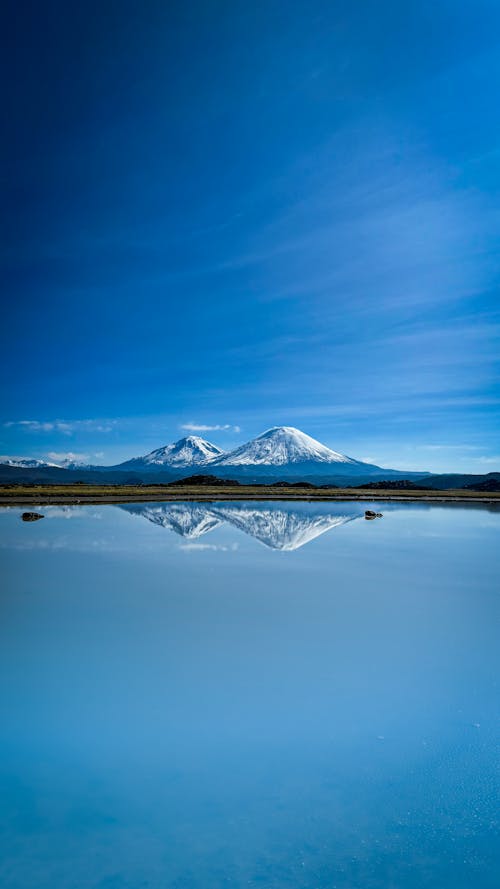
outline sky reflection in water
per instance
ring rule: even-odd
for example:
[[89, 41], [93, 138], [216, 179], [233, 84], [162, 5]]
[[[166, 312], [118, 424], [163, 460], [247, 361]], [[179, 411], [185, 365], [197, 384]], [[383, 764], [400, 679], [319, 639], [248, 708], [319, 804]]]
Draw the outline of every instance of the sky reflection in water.
[[18, 509], [1, 510], [2, 615], [0, 704], [2, 709], [0, 883], [6, 889], [151, 889], [238, 886], [398, 889], [494, 887], [498, 870], [494, 769], [498, 689], [497, 625], [500, 512], [494, 507], [383, 504], [384, 519], [367, 523], [362, 515], [369, 502], [337, 504], [157, 504], [43, 509], [45, 520], [24, 526]]

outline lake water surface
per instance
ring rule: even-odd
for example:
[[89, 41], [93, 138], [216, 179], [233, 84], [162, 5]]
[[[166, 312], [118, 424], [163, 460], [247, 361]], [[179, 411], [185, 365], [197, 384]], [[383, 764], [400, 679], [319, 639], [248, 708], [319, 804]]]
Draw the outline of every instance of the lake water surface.
[[0, 509], [1, 617], [0, 642], [0, 884], [3, 889], [215, 889], [221, 887], [289, 889], [493, 889], [499, 885], [498, 760], [500, 508], [476, 505], [376, 504], [385, 516], [370, 523], [363, 514], [373, 503], [237, 503], [43, 507], [44, 519], [31, 525], [20, 522], [21, 509]]

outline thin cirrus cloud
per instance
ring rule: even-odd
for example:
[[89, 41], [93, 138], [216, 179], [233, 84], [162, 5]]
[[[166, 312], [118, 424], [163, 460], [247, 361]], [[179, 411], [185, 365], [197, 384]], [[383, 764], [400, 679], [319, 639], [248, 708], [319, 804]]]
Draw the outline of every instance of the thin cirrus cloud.
[[231, 544], [231, 546], [215, 544], [193, 543], [178, 544], [178, 548], [182, 551], [190, 553], [195, 552], [225, 552], [236, 551], [238, 548], [238, 544]]
[[87, 462], [93, 459], [100, 459], [104, 458], [104, 452], [89, 453], [65, 452], [60, 452], [52, 451], [47, 453], [46, 457], [57, 462], [74, 462], [78, 463], [83, 462]]
[[237, 433], [241, 432], [241, 427], [237, 425], [225, 424], [202, 424], [192, 422], [183, 424], [179, 427], [184, 431], [191, 432], [200, 432], [223, 431], [229, 431]]
[[42, 432], [54, 432], [69, 436], [73, 435], [76, 431], [87, 430], [94, 432], [106, 433], [111, 432], [116, 424], [115, 420], [107, 420], [86, 419], [72, 421], [56, 420], [50, 421], [30, 420], [8, 421], [3, 424], [5, 428], [15, 428], [29, 432], [39, 433]]
[[473, 451], [479, 449], [479, 445], [455, 444], [422, 444], [418, 446], [423, 450], [434, 451], [446, 451], [450, 450], [467, 451]]
[[476, 458], [477, 462], [482, 465], [491, 465], [500, 466], [500, 455], [495, 456], [481, 456]]

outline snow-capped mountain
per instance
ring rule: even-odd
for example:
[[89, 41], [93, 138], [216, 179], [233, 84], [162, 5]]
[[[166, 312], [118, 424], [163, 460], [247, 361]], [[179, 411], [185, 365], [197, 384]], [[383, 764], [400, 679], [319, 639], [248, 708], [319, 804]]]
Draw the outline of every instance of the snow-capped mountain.
[[62, 468], [72, 470], [93, 469], [94, 466], [82, 460], [77, 460], [69, 458], [67, 459], [63, 459], [60, 463], [52, 465], [57, 465]]
[[131, 459], [114, 468], [127, 469], [138, 471], [181, 470], [196, 467], [210, 467], [210, 472], [217, 473], [218, 469], [234, 467], [243, 471], [268, 469], [275, 471], [295, 470], [301, 472], [319, 470], [328, 472], [332, 469], [344, 474], [348, 470], [355, 474], [360, 470], [371, 470], [371, 466], [335, 451], [296, 428], [287, 426], [271, 428], [254, 439], [227, 453], [215, 445], [197, 436], [189, 436], [178, 441], [155, 450], [144, 456]]
[[143, 517], [188, 539], [193, 540], [216, 529], [226, 522], [240, 531], [253, 537], [266, 546], [275, 550], [290, 551], [298, 549], [328, 531], [360, 517], [361, 512], [345, 503], [341, 514], [328, 504], [281, 504], [277, 507], [269, 503], [219, 503], [207, 505], [192, 503], [168, 503], [155, 505], [125, 504], [119, 507], [131, 514]]
[[157, 470], [165, 468], [179, 469], [196, 466], [203, 466], [224, 455], [224, 451], [215, 445], [198, 436], [187, 436], [176, 442], [157, 449], [144, 456], [135, 458], [120, 464], [120, 468], [139, 470]]
[[51, 468], [73, 470], [93, 469], [94, 467], [86, 462], [70, 458], [64, 459], [57, 462], [44, 460], [35, 458], [0, 457], [0, 464], [14, 467], [34, 469], [45, 468]]
[[254, 466], [283, 467], [292, 464], [332, 464], [353, 467], [367, 465], [343, 454], [334, 451], [300, 430], [290, 426], [272, 427], [254, 439], [215, 460], [213, 466]]
[[0, 457], [0, 464], [20, 468], [34, 468], [51, 467], [60, 468], [60, 464], [39, 459], [34, 458]]
[[332, 484], [341, 485], [383, 479], [422, 477], [427, 473], [400, 472], [360, 461], [330, 448], [298, 429], [288, 426], [279, 426], [270, 429], [248, 442], [228, 452], [200, 437], [191, 435], [146, 454], [112, 466], [86, 466], [75, 463], [59, 464], [25, 458], [5, 458], [3, 476], [18, 473], [20, 469], [36, 469], [48, 479], [50, 473], [65, 471], [70, 477], [73, 472], [88, 472], [103, 482], [107, 475], [112, 481], [124, 480], [123, 473], [129, 473], [133, 481], [144, 481], [154, 473], [161, 482], [177, 480], [201, 471], [225, 479], [235, 479], [243, 482], [270, 483], [286, 480], [312, 481], [317, 484]]

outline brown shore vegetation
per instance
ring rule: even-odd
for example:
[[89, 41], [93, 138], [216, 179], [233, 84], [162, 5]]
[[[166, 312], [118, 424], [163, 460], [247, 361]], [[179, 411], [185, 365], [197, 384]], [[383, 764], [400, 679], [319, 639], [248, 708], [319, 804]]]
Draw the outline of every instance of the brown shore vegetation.
[[280, 487], [263, 485], [212, 486], [180, 485], [107, 485], [77, 484], [73, 485], [0, 485], [0, 505], [59, 504], [82, 504], [161, 501], [220, 501], [224, 500], [293, 501], [356, 501], [360, 500], [417, 502], [467, 502], [500, 503], [500, 492], [483, 492], [463, 489], [451, 490], [412, 490], [345, 488]]

